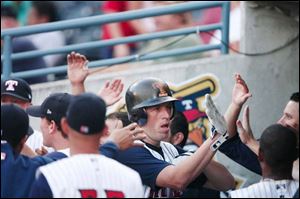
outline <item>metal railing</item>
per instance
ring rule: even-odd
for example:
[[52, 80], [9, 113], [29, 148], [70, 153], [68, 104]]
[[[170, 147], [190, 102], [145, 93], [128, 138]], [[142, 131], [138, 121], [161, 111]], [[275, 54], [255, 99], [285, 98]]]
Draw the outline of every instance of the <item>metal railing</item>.
[[[3, 63], [3, 74], [0, 78], [6, 78], [10, 76], [23, 78], [39, 76], [50, 74], [57, 74], [66, 72], [67, 65], [48, 68], [12, 73], [12, 60], [16, 60], [54, 54], [65, 53], [78, 50], [89, 49], [128, 43], [136, 42], [181, 35], [194, 34], [204, 31], [221, 30], [223, 43], [212, 45], [202, 45], [194, 47], [190, 47], [171, 50], [154, 52], [149, 54], [141, 55], [132, 55], [120, 58], [104, 59], [105, 60], [94, 61], [89, 63], [89, 68], [118, 64], [131, 61], [140, 61], [152, 59], [156, 59], [164, 57], [181, 55], [218, 49], [224, 54], [228, 54], [228, 48], [225, 44], [229, 43], [229, 23], [230, 3], [228, 2], [217, 1], [213, 2], [190, 2], [173, 5], [130, 11], [119, 13], [109, 14], [82, 18], [62, 21], [38, 25], [8, 29], [1, 32], [1, 36], [4, 40], [3, 53], [1, 56], [1, 60]], [[12, 38], [26, 35], [53, 31], [86, 27], [96, 25], [102, 25], [108, 23], [124, 21], [161, 15], [177, 13], [188, 11], [211, 8], [212, 7], [222, 7], [222, 16], [221, 23], [186, 28], [169, 31], [165, 31], [145, 34], [133, 36], [114, 39], [89, 42], [79, 44], [69, 45], [55, 49], [43, 50], [39, 50], [17, 53], [12, 53]]]

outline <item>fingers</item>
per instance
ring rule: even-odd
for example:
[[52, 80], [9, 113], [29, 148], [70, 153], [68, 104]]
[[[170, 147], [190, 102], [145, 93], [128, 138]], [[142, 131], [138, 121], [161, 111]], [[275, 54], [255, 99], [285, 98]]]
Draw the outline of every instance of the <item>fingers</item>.
[[73, 64], [81, 64], [81, 67], [86, 66], [87, 66], [88, 62], [87, 58], [83, 55], [79, 54], [81, 53], [75, 53], [73, 50], [71, 53], [67, 55], [67, 57], [68, 65], [73, 66], [75, 65]]
[[239, 120], [237, 120], [236, 123], [238, 130], [239, 133], [245, 133], [245, 130], [243, 126], [241, 121]]
[[114, 80], [113, 80], [111, 85], [110, 88], [110, 89], [114, 91], [118, 91], [118, 89], [121, 83], [121, 80], [120, 79], [116, 79]]
[[245, 94], [242, 98], [243, 102], [245, 102], [249, 99], [248, 98], [252, 97], [252, 94], [250, 93]]
[[133, 130], [139, 125], [137, 123], [134, 123], [130, 124], [124, 128], [131, 130]]

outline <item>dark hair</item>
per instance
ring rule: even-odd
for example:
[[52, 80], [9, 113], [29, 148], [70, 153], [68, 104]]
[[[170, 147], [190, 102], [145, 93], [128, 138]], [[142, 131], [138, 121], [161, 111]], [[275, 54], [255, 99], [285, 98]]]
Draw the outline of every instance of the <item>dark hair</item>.
[[299, 92], [295, 92], [295, 94], [294, 92], [290, 98], [291, 101], [299, 102]]
[[188, 136], [189, 131], [188, 128], [188, 122], [186, 118], [182, 112], [176, 111], [175, 115], [171, 122], [170, 128], [171, 134], [171, 136], [174, 136], [176, 133], [181, 132], [183, 133], [184, 137], [184, 138], [181, 143], [177, 144], [181, 147], [185, 147], [184, 146], [186, 143]]
[[107, 117], [107, 119], [117, 119], [122, 121], [123, 127], [127, 126], [133, 122], [129, 121], [128, 117], [128, 113], [126, 112], [112, 112], [114, 113], [110, 113]]
[[58, 14], [57, 16], [56, 6], [53, 2], [49, 1], [32, 1], [32, 8], [34, 8], [37, 12], [39, 16], [47, 16], [49, 18], [49, 22], [53, 22], [58, 20]]
[[296, 134], [290, 129], [279, 124], [273, 124], [265, 129], [261, 137], [260, 142], [260, 150], [263, 154], [266, 163], [271, 167], [273, 174], [279, 174], [291, 172], [293, 164], [293, 161], [297, 159], [298, 155]]
[[11, 6], [7, 6], [1, 5], [1, 17], [10, 17], [14, 19], [17, 19], [17, 14], [16, 10], [12, 7]]

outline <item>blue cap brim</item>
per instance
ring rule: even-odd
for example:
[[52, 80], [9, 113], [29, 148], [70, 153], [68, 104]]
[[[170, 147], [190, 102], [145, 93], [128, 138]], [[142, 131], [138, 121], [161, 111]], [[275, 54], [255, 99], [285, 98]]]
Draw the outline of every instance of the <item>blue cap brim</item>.
[[42, 112], [41, 106], [31, 106], [27, 108], [26, 111], [28, 115], [35, 117], [44, 117], [44, 114]]

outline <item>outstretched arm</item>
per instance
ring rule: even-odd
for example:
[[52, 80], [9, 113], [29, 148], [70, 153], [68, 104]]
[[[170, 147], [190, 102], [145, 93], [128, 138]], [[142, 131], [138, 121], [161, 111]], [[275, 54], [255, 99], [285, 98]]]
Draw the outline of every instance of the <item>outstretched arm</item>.
[[233, 137], [236, 133], [237, 132], [236, 123], [243, 105], [252, 94], [250, 93], [247, 85], [240, 75], [241, 74], [235, 74], [235, 84], [233, 88], [232, 95], [232, 100], [224, 116], [227, 123], [228, 133], [229, 133], [229, 137]]
[[204, 187], [210, 188], [213, 189], [220, 191], [226, 191], [230, 189], [234, 189], [235, 187], [235, 183], [234, 178], [228, 170], [221, 164], [213, 160], [207, 165], [208, 166], [204, 169], [204, 173], [208, 180], [204, 185]]
[[210, 122], [214, 125], [216, 129], [215, 133], [212, 137], [208, 139], [199, 147], [195, 153], [181, 162], [177, 166], [172, 165], [165, 167], [159, 174], [156, 179], [156, 185], [162, 187], [170, 187], [178, 190], [182, 190], [198, 176], [202, 173], [211, 160], [219, 146], [227, 139], [227, 134], [226, 123], [223, 116], [219, 112], [215, 107], [211, 98], [207, 93], [205, 100], [206, 106], [206, 112]]

